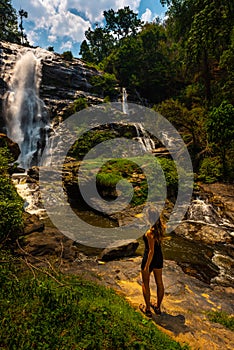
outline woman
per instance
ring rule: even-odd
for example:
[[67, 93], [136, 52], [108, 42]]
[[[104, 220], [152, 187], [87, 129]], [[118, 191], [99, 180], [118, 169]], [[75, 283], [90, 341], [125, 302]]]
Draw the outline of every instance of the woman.
[[[161, 247], [161, 244], [165, 230], [165, 226], [161, 216], [158, 218], [159, 215], [155, 209], [150, 208], [148, 211], [148, 216], [149, 222], [151, 226], [149, 230], [145, 234], [143, 238], [145, 245], [145, 249], [143, 257], [141, 266], [142, 282], [142, 290], [145, 302], [145, 305], [141, 304], [139, 309], [147, 316], [152, 318], [152, 313], [150, 309], [151, 306], [156, 314], [161, 314], [161, 303], [163, 299], [164, 293], [164, 287], [162, 278], [163, 258]], [[149, 285], [151, 272], [153, 272], [157, 289], [157, 303], [150, 303], [150, 289]]]

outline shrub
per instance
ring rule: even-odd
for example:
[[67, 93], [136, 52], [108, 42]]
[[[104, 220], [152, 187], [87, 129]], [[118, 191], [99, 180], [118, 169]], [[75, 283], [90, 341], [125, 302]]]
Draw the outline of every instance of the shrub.
[[17, 233], [22, 230], [23, 224], [22, 218], [23, 206], [23, 200], [18, 194], [14, 186], [8, 173], [8, 164], [11, 160], [8, 150], [2, 147], [0, 150], [0, 242], [4, 241], [5, 238], [9, 236], [12, 238], [16, 237]]
[[198, 180], [199, 180], [205, 183], [213, 183], [221, 179], [222, 173], [222, 167], [220, 159], [217, 157], [207, 157], [209, 158], [204, 158], [200, 166], [198, 176]]
[[73, 57], [73, 55], [71, 51], [66, 51], [61, 54], [63, 55], [61, 55], [64, 60], [68, 61], [72, 61]]
[[71, 104], [69, 106], [63, 113], [63, 118], [64, 120], [69, 117], [75, 113], [80, 111], [88, 107], [87, 99], [83, 97], [80, 97], [77, 99]]

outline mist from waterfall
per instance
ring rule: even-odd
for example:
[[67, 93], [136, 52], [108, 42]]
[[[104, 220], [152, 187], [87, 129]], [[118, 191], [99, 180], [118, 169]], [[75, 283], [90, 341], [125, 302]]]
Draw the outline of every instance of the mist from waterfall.
[[39, 97], [39, 91], [41, 79], [41, 64], [40, 59], [37, 59], [31, 51], [28, 51], [16, 62], [11, 80], [9, 84], [9, 90], [6, 97], [5, 104], [5, 114], [7, 134], [9, 138], [10, 138], [19, 145], [21, 152], [19, 159], [17, 160], [20, 166], [26, 169], [33, 165], [38, 165], [40, 160], [41, 155], [46, 142], [49, 125], [48, 114], [45, 106], [43, 102]]

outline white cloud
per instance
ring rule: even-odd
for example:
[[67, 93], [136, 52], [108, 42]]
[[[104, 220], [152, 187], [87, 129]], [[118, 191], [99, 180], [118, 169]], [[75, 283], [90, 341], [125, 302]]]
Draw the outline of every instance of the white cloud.
[[145, 13], [142, 14], [141, 19], [142, 21], [146, 23], [147, 22], [151, 22], [153, 20], [153, 16], [152, 12], [148, 7], [145, 12]]
[[[29, 31], [25, 31], [31, 44], [36, 44], [39, 35], [38, 34], [40, 30], [45, 30], [47, 34], [47, 40], [50, 42], [61, 41], [66, 35], [66, 40], [72, 42], [81, 42], [84, 38], [84, 32], [96, 22], [101, 23], [103, 22], [103, 11], [113, 8], [115, 11], [128, 5], [133, 11], [137, 13], [141, 0], [59, 0], [12, 0], [12, 4], [17, 10], [21, 7], [28, 12], [28, 17], [27, 22], [30, 23], [30, 29], [34, 24], [34, 28]], [[26, 19], [24, 25], [26, 24]]]
[[69, 41], [62, 43], [60, 47], [61, 50], [71, 50], [73, 45], [74, 44], [70, 41]]
[[[75, 15], [67, 10], [71, 7], [74, 7], [72, 3], [76, 4], [76, 1], [62, 0], [20, 0], [20, 6], [28, 12], [28, 17], [27, 21], [32, 21], [35, 25], [34, 32], [40, 29], [44, 29], [48, 31], [48, 38], [50, 41], [54, 41], [55, 37], [60, 38], [65, 35], [78, 42], [84, 39], [84, 33], [91, 25], [90, 21], [84, 20], [80, 15]], [[17, 0], [13, 0], [13, 5], [16, 6], [17, 2]]]
[[57, 40], [57, 36], [55, 35], [49, 35], [48, 37], [48, 41], [51, 42], [55, 42]]
[[38, 41], [39, 37], [38, 33], [34, 31], [28, 31], [27, 34], [27, 39], [31, 45], [37, 44], [35, 43]]

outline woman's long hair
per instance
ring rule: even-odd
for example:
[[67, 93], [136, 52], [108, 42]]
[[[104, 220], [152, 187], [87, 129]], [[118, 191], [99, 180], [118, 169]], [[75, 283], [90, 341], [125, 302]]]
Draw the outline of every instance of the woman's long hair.
[[153, 235], [155, 240], [159, 243], [161, 243], [162, 242], [166, 227], [162, 214], [161, 212], [160, 216], [158, 212], [155, 208], [149, 208], [147, 213], [148, 217], [148, 220], [151, 226], [151, 228], [150, 229]]

